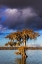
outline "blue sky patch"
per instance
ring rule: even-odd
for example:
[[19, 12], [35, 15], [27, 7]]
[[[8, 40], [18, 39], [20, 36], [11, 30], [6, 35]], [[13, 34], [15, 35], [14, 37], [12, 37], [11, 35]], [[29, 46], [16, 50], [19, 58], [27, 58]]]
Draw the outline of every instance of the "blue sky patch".
[[6, 19], [6, 17], [2, 17], [2, 21], [3, 23]]

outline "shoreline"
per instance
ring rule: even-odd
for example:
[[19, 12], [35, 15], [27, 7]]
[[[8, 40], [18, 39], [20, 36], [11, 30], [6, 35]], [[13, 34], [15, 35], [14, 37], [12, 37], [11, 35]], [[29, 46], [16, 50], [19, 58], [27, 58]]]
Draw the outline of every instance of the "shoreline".
[[[0, 50], [18, 50], [19, 47], [8, 47], [0, 46]], [[27, 50], [42, 50], [42, 47], [27, 47]]]

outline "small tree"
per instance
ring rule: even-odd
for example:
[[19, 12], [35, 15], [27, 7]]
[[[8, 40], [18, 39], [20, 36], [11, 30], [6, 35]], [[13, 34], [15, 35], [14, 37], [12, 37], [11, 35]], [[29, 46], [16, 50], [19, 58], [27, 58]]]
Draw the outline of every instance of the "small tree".
[[[26, 53], [25, 50], [27, 47], [26, 47], [26, 41], [28, 41], [28, 39], [34, 39], [37, 38], [40, 35], [32, 30], [34, 30], [24, 29], [25, 30], [19, 31], [12, 33], [6, 36], [5, 38], [9, 38], [11, 40], [12, 43], [8, 43], [13, 46], [16, 40], [16, 43], [18, 43], [16, 44], [17, 45], [17, 44], [19, 45], [23, 43], [25, 47], [19, 47], [19, 49], [18, 48], [19, 52], [16, 52], [16, 54], [21, 54], [22, 55], [22, 57], [26, 57]], [[13, 43], [13, 44], [12, 44]]]
[[40, 35], [32, 30], [26, 29], [24, 30], [15, 32], [10, 34], [5, 37], [5, 38], [9, 38], [10, 40], [14, 42], [15, 40], [17, 44], [17, 42], [21, 43], [19, 44], [24, 43], [24, 46], [26, 46], [26, 41], [29, 39], [34, 39], [38, 37]]

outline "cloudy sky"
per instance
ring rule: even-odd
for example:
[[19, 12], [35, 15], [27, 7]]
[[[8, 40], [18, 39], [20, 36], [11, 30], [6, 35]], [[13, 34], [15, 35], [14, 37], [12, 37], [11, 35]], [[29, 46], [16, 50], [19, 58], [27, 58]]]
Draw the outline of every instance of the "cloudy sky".
[[[28, 28], [38, 32], [41, 33], [42, 33], [42, 5], [42, 0], [0, 0], [0, 38], [1, 37], [4, 37], [2, 35], [4, 34], [5, 37], [6, 32], [7, 34], [13, 31], [20, 30]], [[42, 41], [41, 37], [42, 39], [42, 34], [41, 35], [38, 39], [40, 39], [36, 41], [36, 43], [40, 42], [39, 43], [41, 42], [42, 44]], [[1, 41], [0, 45], [1, 45], [3, 41], [2, 40], [1, 38], [0, 39], [0, 43]], [[4, 42], [6, 42], [5, 39]]]

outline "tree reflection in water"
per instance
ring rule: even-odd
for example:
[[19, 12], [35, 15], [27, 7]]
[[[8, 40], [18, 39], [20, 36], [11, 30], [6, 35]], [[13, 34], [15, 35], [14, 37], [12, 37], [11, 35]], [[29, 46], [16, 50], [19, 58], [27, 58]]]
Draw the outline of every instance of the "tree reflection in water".
[[16, 58], [15, 62], [17, 62], [17, 64], [26, 64], [26, 58]]

